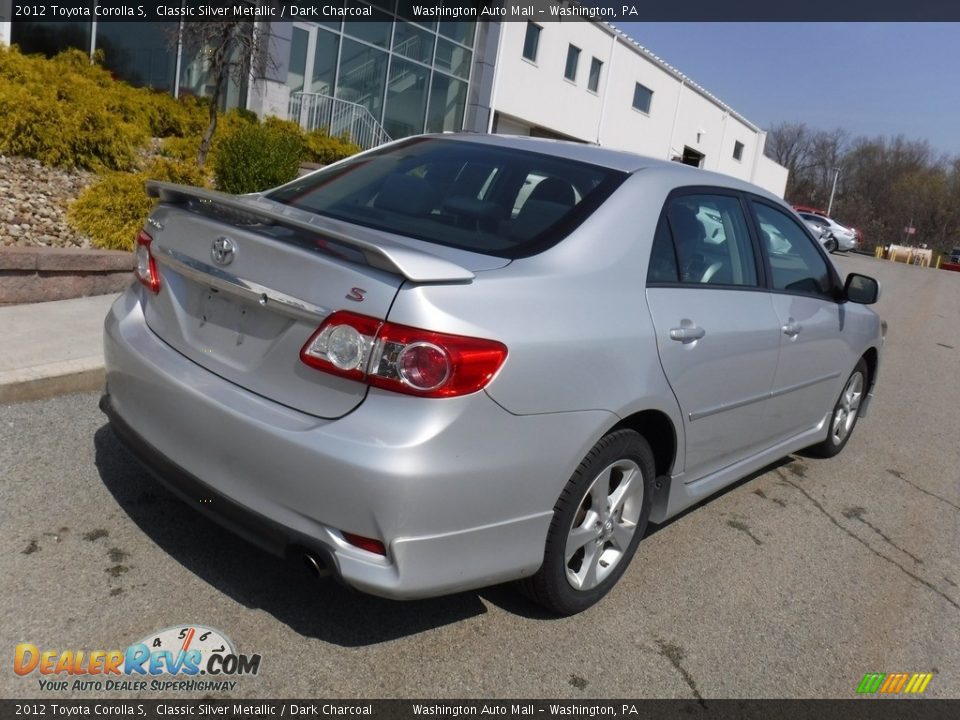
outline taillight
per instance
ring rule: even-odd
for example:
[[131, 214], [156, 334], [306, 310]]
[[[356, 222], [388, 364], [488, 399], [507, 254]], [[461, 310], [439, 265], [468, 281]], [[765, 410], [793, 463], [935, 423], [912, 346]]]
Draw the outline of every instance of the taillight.
[[136, 242], [135, 259], [136, 263], [134, 273], [139, 282], [156, 294], [160, 289], [160, 281], [150, 247], [153, 238], [142, 229], [138, 234]]
[[348, 543], [366, 551], [377, 555], [386, 556], [386, 549], [384, 543], [379, 540], [350, 533], [343, 531], [341, 534]]
[[473, 393], [485, 387], [503, 364], [508, 350], [502, 343], [490, 340], [434, 332], [387, 322], [341, 310], [329, 316], [303, 347], [300, 354], [301, 360], [309, 366], [337, 375], [365, 382], [374, 387], [425, 397], [452, 397]]

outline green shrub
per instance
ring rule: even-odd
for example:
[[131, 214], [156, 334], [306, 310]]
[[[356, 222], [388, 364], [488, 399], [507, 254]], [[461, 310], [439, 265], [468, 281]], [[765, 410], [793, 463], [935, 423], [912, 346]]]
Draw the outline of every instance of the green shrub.
[[360, 147], [349, 140], [349, 136], [345, 134], [339, 137], [332, 137], [324, 129], [312, 131], [306, 134], [305, 142], [306, 146], [306, 160], [323, 164], [329, 164], [350, 156], [361, 151]]
[[220, 137], [213, 160], [218, 189], [235, 194], [258, 192], [288, 182], [296, 177], [304, 151], [304, 142], [298, 126], [294, 132], [284, 121], [268, 122], [262, 125], [242, 124]]
[[[160, 151], [162, 155], [179, 160], [195, 162], [197, 157], [203, 133], [209, 121], [208, 108], [202, 108], [203, 118], [199, 128], [184, 137], [167, 137], [162, 142]], [[257, 123], [255, 113], [237, 108], [219, 115], [216, 130], [214, 134], [212, 147], [208, 157], [208, 163], [212, 165], [212, 160], [216, 155], [220, 144], [223, 138], [232, 134], [238, 128]], [[254, 119], [250, 120], [251, 114]]]
[[147, 134], [135, 125], [121, 121], [99, 102], [85, 100], [82, 91], [58, 92], [52, 89], [40, 90], [35, 88], [10, 86], [0, 81], [0, 154], [13, 155], [35, 158], [47, 165], [91, 169], [118, 169], [131, 167], [135, 161], [137, 148], [147, 141]]
[[185, 136], [201, 133], [206, 115], [204, 107], [196, 101], [179, 102], [165, 93], [130, 86], [113, 78], [104, 68], [90, 62], [87, 54], [75, 49], [65, 51], [53, 59], [22, 55], [16, 47], [0, 49], [0, 153], [35, 158], [48, 165], [103, 170], [131, 169], [136, 161], [137, 149], [144, 146], [150, 137]]
[[145, 181], [152, 179], [191, 185], [210, 186], [210, 177], [192, 162], [179, 162], [161, 158], [155, 160], [143, 171], [135, 173], [121, 172], [110, 172], [84, 190], [68, 210], [67, 221], [74, 230], [89, 235], [94, 246], [109, 249], [132, 250], [137, 232], [141, 229], [156, 201], [145, 193]]
[[236, 113], [239, 118], [244, 120], [247, 122], [255, 124], [259, 122], [258, 117], [256, 113], [250, 110], [243, 108], [236, 108], [234, 112]]

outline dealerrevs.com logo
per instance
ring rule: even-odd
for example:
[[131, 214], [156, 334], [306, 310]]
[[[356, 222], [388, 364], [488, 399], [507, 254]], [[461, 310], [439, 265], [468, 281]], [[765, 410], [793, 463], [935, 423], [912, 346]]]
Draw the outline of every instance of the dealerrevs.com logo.
[[41, 691], [234, 691], [238, 683], [237, 677], [258, 675], [262, 656], [258, 654], [247, 655], [237, 653], [232, 642], [219, 630], [199, 625], [185, 625], [171, 627], [151, 634], [123, 650], [42, 649], [33, 643], [19, 643], [14, 651], [14, 672], [21, 677], [36, 676]]

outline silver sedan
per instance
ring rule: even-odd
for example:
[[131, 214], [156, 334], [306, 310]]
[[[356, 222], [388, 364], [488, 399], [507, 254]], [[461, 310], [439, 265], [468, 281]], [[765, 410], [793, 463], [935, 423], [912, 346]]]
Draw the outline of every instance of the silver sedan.
[[391, 598], [419, 598], [510, 581], [557, 614], [577, 613], [604, 597], [625, 571], [649, 523], [660, 523], [738, 479], [803, 447], [828, 457], [843, 449], [876, 384], [883, 339], [880, 320], [870, 308], [880, 290], [872, 278], [851, 273], [844, 282], [798, 217], [778, 199], [747, 183], [685, 166], [588, 146], [525, 138], [444, 135], [409, 138], [355, 156], [263, 194], [239, 197], [159, 182], [148, 185], [159, 203], [136, 240], [136, 283], [117, 300], [105, 322], [106, 389], [101, 404], [118, 436], [147, 468], [195, 508], [277, 555], [301, 555], [317, 575], [332, 575], [360, 590]]

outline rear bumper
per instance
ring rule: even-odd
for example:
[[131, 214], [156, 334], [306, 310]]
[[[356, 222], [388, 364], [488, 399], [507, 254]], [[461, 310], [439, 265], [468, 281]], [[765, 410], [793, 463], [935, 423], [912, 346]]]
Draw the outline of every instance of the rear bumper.
[[[320, 419], [272, 402], [212, 374], [163, 343], [145, 324], [137, 288], [133, 288], [117, 300], [105, 322], [106, 393], [101, 404], [118, 436], [139, 460], [183, 499], [243, 537], [278, 555], [310, 550], [347, 584], [373, 594], [394, 598], [426, 597], [493, 584], [533, 574], [540, 565], [553, 506], [568, 477], [614, 416], [600, 411], [529, 416], [510, 415], [483, 393], [436, 402], [374, 390], [355, 411], [337, 420]], [[388, 548], [386, 558], [354, 547], [343, 539], [342, 531], [382, 540]]]
[[108, 419], [114, 433], [129, 452], [156, 478], [182, 500], [206, 516], [256, 545], [276, 555], [286, 555], [290, 548], [300, 548], [305, 552], [312, 552], [329, 570], [335, 568], [329, 548], [312, 537], [296, 532], [246, 508], [191, 474], [155, 448], [135, 431], [115, 410], [109, 394], [105, 393], [100, 399], [99, 406]]

